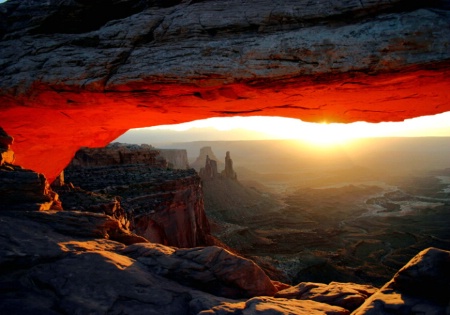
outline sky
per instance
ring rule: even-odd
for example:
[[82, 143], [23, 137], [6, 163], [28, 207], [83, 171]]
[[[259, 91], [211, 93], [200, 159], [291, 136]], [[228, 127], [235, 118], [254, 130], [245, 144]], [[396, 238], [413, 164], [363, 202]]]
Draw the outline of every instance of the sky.
[[258, 116], [246, 117], [212, 118], [174, 125], [167, 125], [135, 129], [130, 130], [114, 141], [130, 143], [162, 143], [196, 141], [241, 140], [286, 139], [294, 139], [303, 140], [322, 145], [339, 144], [357, 138], [388, 137], [450, 137], [450, 111], [437, 115], [420, 117], [406, 120], [402, 122], [393, 122], [373, 123], [359, 122], [347, 124], [333, 123], [308, 123], [297, 119], [277, 117], [268, 117]]

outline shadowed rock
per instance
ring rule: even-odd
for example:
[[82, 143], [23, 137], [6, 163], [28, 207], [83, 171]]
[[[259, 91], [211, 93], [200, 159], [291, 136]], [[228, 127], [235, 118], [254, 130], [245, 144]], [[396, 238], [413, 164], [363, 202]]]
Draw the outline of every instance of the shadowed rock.
[[303, 300], [290, 300], [281, 298], [261, 297], [255, 297], [245, 302], [233, 303], [223, 303], [219, 306], [214, 307], [210, 310], [207, 310], [199, 313], [199, 315], [225, 315], [229, 314], [276, 315], [295, 315], [299, 314], [318, 315], [347, 315], [351, 313], [349, 311], [340, 307], [329, 305], [313, 301]]
[[[274, 288], [270, 281], [255, 264], [216, 247], [181, 249], [148, 243], [142, 243], [125, 246], [125, 240], [132, 236], [121, 239], [114, 237], [112, 232], [117, 226], [113, 219], [104, 215], [79, 212], [48, 212], [4, 211], [0, 213], [1, 232], [0, 243], [0, 286], [1, 290], [0, 307], [4, 314], [83, 314], [88, 313], [109, 314], [199, 314], [204, 315], [211, 314], [291, 314], [350, 314], [347, 309], [315, 301], [268, 297], [254, 297], [246, 301], [230, 299], [214, 295], [205, 291], [252, 296], [256, 294], [274, 294]], [[419, 254], [399, 272], [393, 280], [367, 300], [354, 314], [444, 314], [448, 313], [448, 288], [449, 252], [433, 249], [428, 249]], [[333, 284], [328, 293], [325, 285], [304, 285], [314, 299], [327, 299], [344, 284]], [[365, 290], [352, 284], [353, 288], [361, 293]]]
[[429, 248], [422, 251], [418, 254], [402, 268], [397, 273], [392, 280], [385, 285], [376, 293], [366, 300], [364, 304], [354, 312], [354, 315], [378, 315], [397, 314], [401, 315], [414, 314], [449, 314], [450, 310], [450, 252], [434, 248]]
[[[70, 200], [70, 208], [76, 208], [77, 204], [76, 196], [82, 198], [78, 205], [85, 205], [87, 210], [92, 209], [98, 199], [111, 199], [111, 196], [117, 196], [121, 199], [120, 208], [114, 207], [115, 203], [108, 202], [105, 207], [101, 206], [99, 210], [110, 210], [118, 209], [116, 217], [121, 221], [129, 222], [129, 229], [151, 241], [177, 247], [190, 247], [210, 245], [214, 243], [211, 237], [209, 223], [205, 214], [202, 188], [200, 179], [193, 169], [185, 170], [163, 169], [152, 165], [142, 164], [120, 164], [91, 167], [71, 168], [65, 169], [66, 180], [88, 191], [94, 191], [94, 193], [78, 191], [73, 189], [69, 192], [61, 192], [63, 203], [66, 198]], [[106, 207], [109, 203], [112, 207]]]
[[1, 166], [6, 163], [10, 164], [14, 163], [14, 159], [15, 159], [14, 153], [10, 148], [14, 140], [13, 137], [9, 136], [0, 126], [0, 166]]
[[0, 211], [5, 210], [35, 210], [39, 211], [52, 209], [55, 210], [62, 210], [58, 195], [51, 188], [44, 175], [35, 172], [31, 170], [24, 169], [20, 166], [11, 164], [15, 161], [15, 154], [10, 148], [14, 140], [13, 137], [9, 136], [0, 126]]
[[222, 248], [213, 246], [212, 247], [185, 249], [177, 249], [157, 244], [141, 244], [127, 247], [123, 253], [139, 261], [158, 274], [173, 279], [190, 286], [221, 296], [233, 298], [251, 297], [261, 295], [275, 295], [276, 289], [269, 278], [265, 274], [255, 263], [249, 260], [235, 255]]

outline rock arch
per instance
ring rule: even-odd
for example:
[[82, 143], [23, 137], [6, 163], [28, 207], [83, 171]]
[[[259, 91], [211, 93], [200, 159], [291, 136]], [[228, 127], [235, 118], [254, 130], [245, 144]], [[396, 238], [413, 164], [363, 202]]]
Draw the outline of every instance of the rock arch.
[[[101, 7], [102, 1], [38, 1], [9, 0], [0, 7], [0, 124], [15, 140], [16, 163], [43, 173], [51, 180], [62, 170], [80, 146], [103, 146], [131, 128], [183, 122], [210, 117], [237, 115], [269, 115], [299, 118], [306, 121], [359, 122], [401, 121], [408, 118], [450, 111], [450, 7], [448, 1], [415, 1], [413, 5], [403, 0], [359, 1], [328, 1], [326, 6], [319, 1], [224, 1], [112, 1], [117, 13], [96, 24], [77, 29], [83, 18]], [[60, 29], [54, 19], [66, 17], [65, 27]]]

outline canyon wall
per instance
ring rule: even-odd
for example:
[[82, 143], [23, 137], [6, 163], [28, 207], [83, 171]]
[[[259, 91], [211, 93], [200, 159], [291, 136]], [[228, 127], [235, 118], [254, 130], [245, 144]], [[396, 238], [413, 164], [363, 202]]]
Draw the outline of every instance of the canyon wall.
[[[124, 225], [137, 234], [144, 237], [152, 242], [179, 247], [192, 247], [210, 245], [214, 243], [210, 233], [210, 227], [204, 211], [203, 191], [200, 178], [193, 169], [167, 169], [167, 160], [163, 160], [163, 164], [157, 159], [159, 152], [147, 145], [140, 146], [136, 145], [114, 144], [105, 148], [83, 148], [77, 152], [74, 159], [65, 171], [65, 181], [81, 188], [86, 191], [108, 196], [119, 196], [121, 210], [114, 203], [107, 207], [116, 210], [107, 212], [110, 216], [117, 212], [119, 221], [125, 221]], [[71, 207], [79, 207], [85, 203], [88, 211], [92, 211], [93, 207], [86, 199], [92, 200], [92, 194], [80, 195], [80, 191], [73, 190], [69, 192], [61, 191], [61, 199], [64, 205], [70, 200]], [[102, 201], [109, 205], [111, 201]], [[75, 193], [80, 198], [73, 198]], [[95, 197], [100, 202], [100, 196]], [[100, 206], [100, 211], [105, 208]]]
[[80, 146], [97, 147], [105, 145], [130, 128], [183, 122], [210, 117], [240, 115], [276, 115], [317, 122], [398, 121], [408, 118], [450, 111], [449, 49], [450, 9], [449, 1], [364, 0], [338, 1], [237, 1], [173, 1], [167, 2], [128, 0], [111, 2], [106, 13], [103, 1], [30, 1], [10, 0], [0, 5], [0, 121], [3, 128], [16, 139], [17, 163], [46, 175], [50, 181], [65, 167]]

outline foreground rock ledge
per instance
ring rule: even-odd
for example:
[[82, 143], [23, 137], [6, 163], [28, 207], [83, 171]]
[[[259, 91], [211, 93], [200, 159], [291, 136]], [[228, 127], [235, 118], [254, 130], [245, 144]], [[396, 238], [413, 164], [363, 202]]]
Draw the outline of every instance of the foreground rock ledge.
[[182, 122], [216, 116], [243, 115], [272, 115], [298, 118], [308, 121], [348, 122], [357, 121], [399, 121], [408, 118], [450, 111], [450, 36], [450, 1], [407, 1], [403, 0], [299, 1], [218, 1], [145, 1], [131, 0], [111, 1], [108, 12], [102, 9], [103, 1], [28, 1], [10, 0], [0, 6], [0, 122], [5, 130], [17, 139], [15, 150], [19, 156], [16, 163], [45, 174], [50, 181], [61, 171], [80, 146], [103, 146], [130, 128]]
[[[4, 314], [175, 314], [180, 315], [205, 314], [291, 314], [350, 314], [349, 310], [337, 305], [347, 306], [348, 298], [368, 291], [365, 286], [331, 283], [328, 287], [322, 284], [306, 283], [279, 292], [286, 298], [267, 296], [275, 294], [274, 286], [258, 267], [250, 261], [234, 255], [218, 247], [179, 249], [158, 244], [140, 242], [135, 236], [119, 233], [113, 224], [114, 219], [108, 216], [84, 212], [48, 212], [2, 211], [0, 217], [2, 232], [0, 239], [0, 286], [2, 290], [0, 308]], [[393, 279], [368, 299], [361, 307], [354, 311], [353, 315], [386, 314], [448, 314], [450, 298], [450, 252], [432, 248], [421, 252], [399, 271]]]

